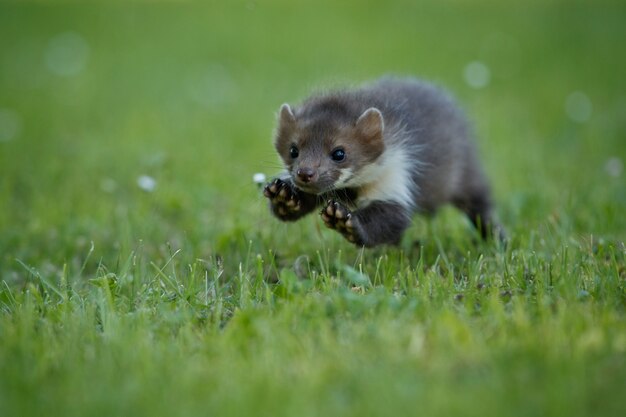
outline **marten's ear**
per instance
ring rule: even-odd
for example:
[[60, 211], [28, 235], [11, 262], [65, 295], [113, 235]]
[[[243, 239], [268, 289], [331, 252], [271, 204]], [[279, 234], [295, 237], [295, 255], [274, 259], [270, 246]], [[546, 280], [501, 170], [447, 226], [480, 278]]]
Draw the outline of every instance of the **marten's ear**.
[[274, 143], [279, 153], [283, 150], [286, 152], [286, 150], [293, 139], [291, 139], [296, 128], [296, 120], [293, 112], [289, 104], [284, 103], [281, 107], [278, 119], [278, 126]]
[[360, 116], [355, 125], [356, 129], [361, 136], [368, 140], [378, 140], [382, 139], [382, 135], [384, 128], [384, 122], [382, 113], [376, 108], [372, 107], [368, 109]]
[[279, 119], [281, 127], [286, 127], [295, 125], [296, 120], [293, 112], [289, 104], [286, 103], [281, 106]]

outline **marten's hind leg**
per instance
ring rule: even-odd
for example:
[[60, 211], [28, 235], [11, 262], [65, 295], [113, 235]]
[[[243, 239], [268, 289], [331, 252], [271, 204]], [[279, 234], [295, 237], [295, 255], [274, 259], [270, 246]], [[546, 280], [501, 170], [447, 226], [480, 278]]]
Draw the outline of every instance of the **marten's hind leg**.
[[493, 205], [490, 194], [488, 189], [482, 188], [483, 189], [474, 190], [466, 195], [452, 199], [453, 204], [465, 213], [476, 228], [480, 234], [482, 238], [486, 240], [494, 236], [503, 241], [506, 237], [503, 229], [494, 218], [493, 211]]

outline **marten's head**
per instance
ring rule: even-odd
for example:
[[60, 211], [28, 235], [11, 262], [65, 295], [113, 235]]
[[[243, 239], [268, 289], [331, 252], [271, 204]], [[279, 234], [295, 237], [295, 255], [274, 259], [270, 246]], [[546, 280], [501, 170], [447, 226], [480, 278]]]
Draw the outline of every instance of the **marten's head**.
[[352, 113], [339, 102], [330, 100], [306, 105], [294, 112], [288, 104], [283, 104], [280, 111], [275, 141], [275, 147], [297, 187], [309, 193], [320, 194], [335, 189], [358, 186], [370, 181], [364, 174], [363, 169], [376, 161], [384, 151], [383, 131], [384, 127], [383, 116], [378, 109], [371, 107], [361, 113]]

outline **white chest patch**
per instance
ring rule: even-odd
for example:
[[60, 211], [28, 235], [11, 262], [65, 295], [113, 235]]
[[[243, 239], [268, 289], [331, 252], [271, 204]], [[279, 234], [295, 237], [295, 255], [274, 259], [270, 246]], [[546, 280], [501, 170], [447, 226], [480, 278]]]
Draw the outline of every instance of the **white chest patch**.
[[400, 146], [387, 148], [376, 163], [366, 167], [360, 172], [348, 181], [346, 185], [359, 188], [359, 196], [357, 202], [357, 206], [363, 206], [375, 201], [387, 201], [396, 202], [406, 207], [414, 206], [414, 201], [415, 185], [412, 179], [412, 175], [418, 162], [410, 160], [411, 155], [403, 150]]

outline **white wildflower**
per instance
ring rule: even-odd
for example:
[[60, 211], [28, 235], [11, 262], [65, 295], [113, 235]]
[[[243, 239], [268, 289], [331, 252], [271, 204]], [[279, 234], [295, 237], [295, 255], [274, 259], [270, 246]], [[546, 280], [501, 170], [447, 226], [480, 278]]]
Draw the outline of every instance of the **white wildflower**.
[[147, 192], [152, 192], [156, 189], [157, 181], [152, 177], [147, 175], [143, 175], [137, 178], [137, 185], [143, 190]]

